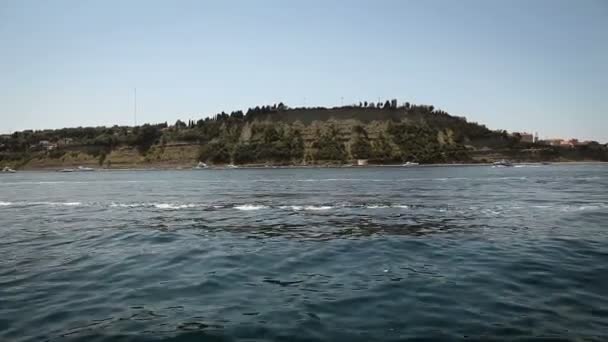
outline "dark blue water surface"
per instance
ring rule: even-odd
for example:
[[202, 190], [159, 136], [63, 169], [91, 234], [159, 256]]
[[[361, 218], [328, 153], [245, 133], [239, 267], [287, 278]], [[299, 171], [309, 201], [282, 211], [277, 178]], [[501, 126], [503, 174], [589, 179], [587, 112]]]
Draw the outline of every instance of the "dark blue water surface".
[[121, 171], [78, 173], [27, 172], [0, 175], [0, 341], [232, 341], [394, 341], [415, 338], [434, 340], [510, 340], [539, 338], [561, 340], [608, 340], [608, 165], [567, 166], [551, 165], [508, 168], [474, 167], [432, 167], [341, 169], [291, 169], [172, 171]]

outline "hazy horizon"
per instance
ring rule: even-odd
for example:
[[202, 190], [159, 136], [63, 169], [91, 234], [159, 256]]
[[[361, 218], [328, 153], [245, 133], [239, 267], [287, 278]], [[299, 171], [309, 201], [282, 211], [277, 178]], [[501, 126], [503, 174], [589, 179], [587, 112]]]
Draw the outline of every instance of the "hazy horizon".
[[0, 56], [0, 133], [29, 129], [133, 124], [133, 87], [138, 91], [138, 123], [197, 119], [218, 113], [281, 102], [291, 106], [329, 106], [396, 98], [401, 102], [428, 104], [495, 129], [536, 132], [543, 138], [578, 138], [608, 142], [608, 106], [604, 98], [608, 83], [608, 3], [597, 0], [582, 1], [490, 2], [469, 0], [464, 2], [434, 1], [421, 3], [410, 1], [311, 1], [291, 3], [276, 1], [173, 2], [57, 1], [50, 3], [31, 1], [5, 1], [0, 4], [0, 34], [5, 50]]

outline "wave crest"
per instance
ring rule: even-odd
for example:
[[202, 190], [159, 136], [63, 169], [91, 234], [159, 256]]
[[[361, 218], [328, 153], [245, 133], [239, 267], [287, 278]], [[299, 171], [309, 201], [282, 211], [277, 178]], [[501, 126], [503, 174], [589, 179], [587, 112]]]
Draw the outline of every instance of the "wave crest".
[[248, 211], [264, 209], [268, 208], [267, 206], [263, 205], [243, 204], [245, 205], [237, 205], [233, 207], [238, 210]]

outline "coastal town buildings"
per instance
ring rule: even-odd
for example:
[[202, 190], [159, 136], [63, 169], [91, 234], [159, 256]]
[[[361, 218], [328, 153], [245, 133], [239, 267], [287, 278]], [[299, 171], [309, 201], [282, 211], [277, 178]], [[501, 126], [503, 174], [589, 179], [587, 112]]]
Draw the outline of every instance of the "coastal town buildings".
[[517, 134], [520, 138], [521, 143], [522, 142], [529, 143], [533, 143], [535, 142], [535, 138], [533, 134], [532, 133], [524, 132], [515, 132], [511, 135], [517, 136]]
[[598, 142], [586, 140], [584, 141], [578, 141], [580, 140], [574, 138], [570, 139], [552, 138], [553, 139], [538, 140], [538, 144], [539, 143], [551, 146], [562, 147], [571, 147], [571, 148], [579, 146], [585, 146], [596, 143]]
[[557, 138], [558, 139], [548, 139], [541, 142], [543, 142], [551, 146], [561, 146], [564, 140], [565, 139], [561, 139]]

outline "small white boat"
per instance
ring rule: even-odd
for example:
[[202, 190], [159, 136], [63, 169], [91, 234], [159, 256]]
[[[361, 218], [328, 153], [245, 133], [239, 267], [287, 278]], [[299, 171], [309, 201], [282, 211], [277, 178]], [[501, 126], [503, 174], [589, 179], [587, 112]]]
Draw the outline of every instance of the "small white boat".
[[5, 166], [2, 170], [3, 173], [16, 173], [17, 171], [7, 166]]
[[405, 163], [402, 166], [406, 167], [417, 166], [420, 164], [416, 162], [411, 162], [409, 161]]
[[208, 168], [208, 165], [207, 164], [203, 162], [199, 162], [195, 167], [192, 168], [195, 169], [203, 169]]
[[76, 170], [71, 168], [68, 168], [64, 169], [58, 170], [58, 172], [73, 172]]
[[235, 169], [239, 167], [233, 164], [229, 164], [225, 166], [228, 168], [233, 169]]
[[82, 172], [86, 172], [95, 171], [95, 169], [88, 167], [78, 166], [77, 171]]
[[503, 159], [504, 160], [497, 161], [493, 163], [493, 167], [511, 167], [514, 165], [511, 162]]

